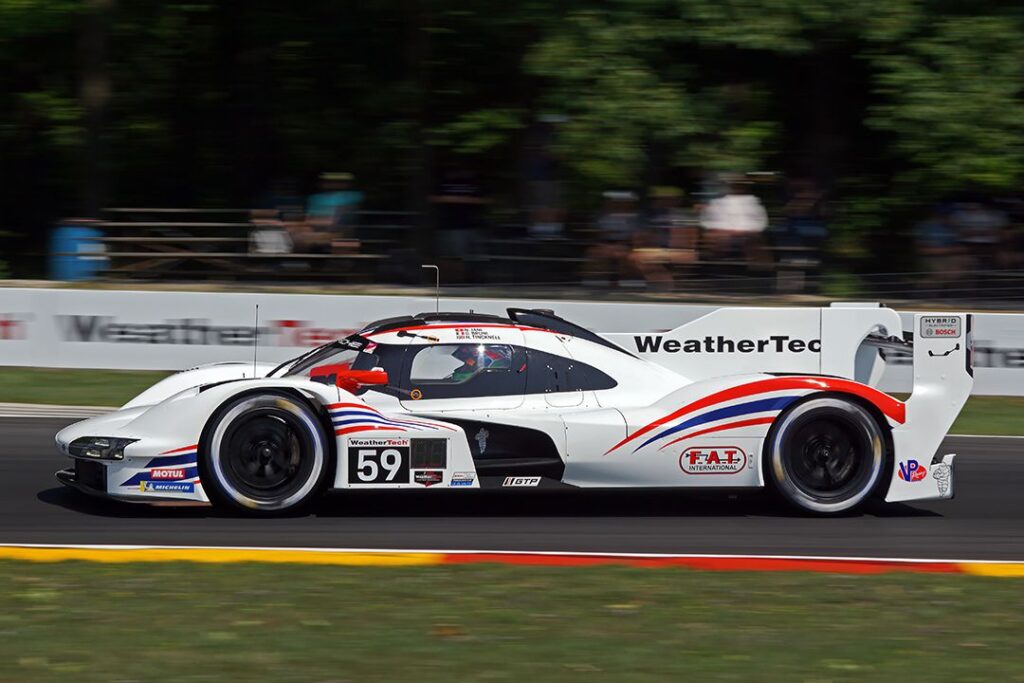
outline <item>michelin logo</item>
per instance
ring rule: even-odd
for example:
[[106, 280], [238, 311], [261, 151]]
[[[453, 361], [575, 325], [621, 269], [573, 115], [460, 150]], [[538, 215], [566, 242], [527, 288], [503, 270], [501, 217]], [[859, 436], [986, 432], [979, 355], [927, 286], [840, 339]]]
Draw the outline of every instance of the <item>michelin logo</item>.
[[191, 482], [146, 481], [142, 481], [139, 485], [140, 492], [166, 492], [189, 493], [194, 493], [195, 484]]

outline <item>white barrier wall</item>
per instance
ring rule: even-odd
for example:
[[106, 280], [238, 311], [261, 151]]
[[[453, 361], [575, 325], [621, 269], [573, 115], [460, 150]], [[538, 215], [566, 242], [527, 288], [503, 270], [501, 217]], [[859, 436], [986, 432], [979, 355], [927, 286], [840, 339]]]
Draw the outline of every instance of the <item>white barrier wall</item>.
[[[259, 304], [258, 353], [260, 361], [282, 361], [310, 347], [347, 334], [376, 319], [435, 310], [434, 298], [233, 293], [108, 291], [55, 289], [0, 289], [0, 365], [55, 367], [174, 370], [222, 360], [250, 360], [253, 355], [255, 306]], [[473, 310], [477, 312], [503, 314], [506, 307], [547, 308], [568, 319], [601, 333], [665, 331], [703, 315], [716, 307], [699, 305], [525, 300], [460, 299], [441, 299], [441, 310]], [[975, 394], [1024, 395], [1024, 314], [978, 314], [975, 319]], [[893, 391], [908, 391], [911, 384], [909, 358], [889, 358], [881, 386]], [[909, 326], [909, 313], [904, 313], [904, 324]]]

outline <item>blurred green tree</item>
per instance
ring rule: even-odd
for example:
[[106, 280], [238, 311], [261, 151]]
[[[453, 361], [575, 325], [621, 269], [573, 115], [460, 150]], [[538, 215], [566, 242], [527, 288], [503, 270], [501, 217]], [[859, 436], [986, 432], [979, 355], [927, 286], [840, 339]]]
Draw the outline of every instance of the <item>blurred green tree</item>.
[[322, 171], [351, 171], [376, 207], [425, 209], [437, 172], [452, 164], [470, 164], [480, 172], [499, 206], [522, 207], [528, 155], [540, 120], [554, 133], [553, 144], [575, 208], [586, 209], [609, 186], [635, 188], [662, 181], [694, 184], [708, 171], [768, 169], [815, 180], [842, 202], [833, 226], [849, 255], [868, 255], [866, 237], [906, 226], [921, 206], [961, 189], [1016, 193], [1024, 178], [1024, 10], [1011, 3], [983, 0], [966, 5], [942, 0], [589, 0], [451, 3], [440, 0], [309, 0], [303, 4], [202, 0], [0, 0], [0, 152], [7, 172], [0, 187], [4, 227], [22, 237], [7, 248], [41, 247], [46, 228], [59, 216], [94, 210], [99, 197], [118, 204], [252, 206], [289, 186], [301, 195]]

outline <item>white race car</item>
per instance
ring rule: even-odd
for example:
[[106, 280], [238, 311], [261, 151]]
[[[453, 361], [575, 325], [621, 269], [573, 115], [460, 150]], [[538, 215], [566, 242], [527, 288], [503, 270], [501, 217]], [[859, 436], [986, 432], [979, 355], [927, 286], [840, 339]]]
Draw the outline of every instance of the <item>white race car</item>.
[[[916, 314], [913, 331], [904, 332], [899, 314], [874, 303], [800, 309], [725, 308], [666, 332], [600, 336], [543, 310], [509, 309], [507, 317], [466, 313], [438, 313], [383, 320], [277, 366], [229, 362], [200, 367], [167, 377], [116, 411], [71, 425], [56, 435], [58, 449], [73, 459], [73, 467], [57, 472], [59, 481], [90, 493], [131, 501], [202, 501], [258, 513], [278, 513], [305, 505], [326, 489], [454, 489], [551, 487], [769, 487], [801, 509], [824, 514], [848, 511], [874, 495], [893, 502], [953, 497], [953, 455], [936, 455], [937, 448], [970, 393], [972, 383], [970, 314]], [[913, 355], [913, 393], [905, 403], [874, 388], [884, 366], [882, 347]]]

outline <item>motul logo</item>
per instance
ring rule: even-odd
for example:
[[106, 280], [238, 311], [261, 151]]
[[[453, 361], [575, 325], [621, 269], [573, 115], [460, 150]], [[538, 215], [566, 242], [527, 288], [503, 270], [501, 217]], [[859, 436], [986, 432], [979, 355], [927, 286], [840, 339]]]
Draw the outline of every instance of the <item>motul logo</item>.
[[150, 479], [155, 480], [178, 480], [186, 478], [184, 469], [156, 469], [151, 471], [150, 475]]
[[733, 474], [743, 470], [747, 462], [747, 457], [743, 450], [737, 447], [695, 447], [686, 449], [680, 456], [679, 461], [680, 468], [687, 474]]

